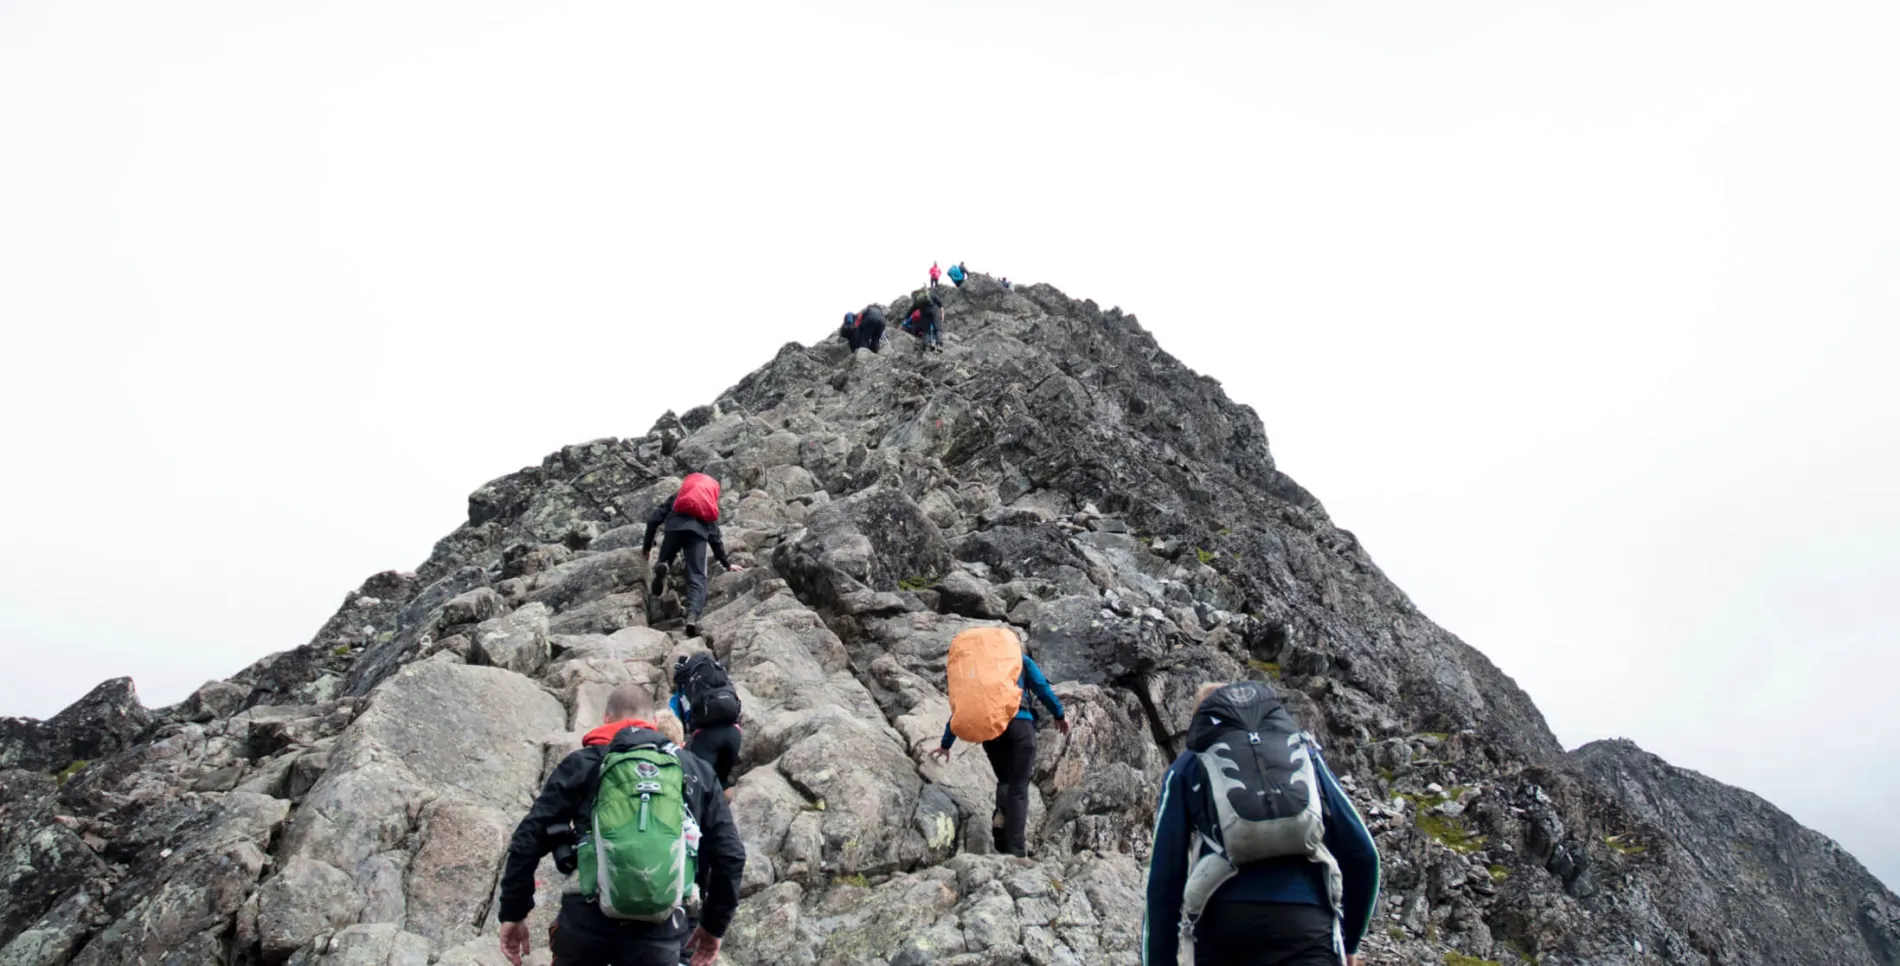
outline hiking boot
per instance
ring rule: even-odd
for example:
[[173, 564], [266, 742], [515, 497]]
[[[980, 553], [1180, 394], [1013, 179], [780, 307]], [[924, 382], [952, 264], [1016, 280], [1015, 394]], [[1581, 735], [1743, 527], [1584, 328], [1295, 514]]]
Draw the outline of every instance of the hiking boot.
[[654, 566], [654, 575], [651, 582], [651, 588], [652, 596], [657, 597], [663, 596], [665, 591], [665, 584], [668, 573], [668, 564], [661, 563]]
[[698, 617], [692, 617], [687, 620], [684, 628], [686, 636], [690, 638], [699, 636]]

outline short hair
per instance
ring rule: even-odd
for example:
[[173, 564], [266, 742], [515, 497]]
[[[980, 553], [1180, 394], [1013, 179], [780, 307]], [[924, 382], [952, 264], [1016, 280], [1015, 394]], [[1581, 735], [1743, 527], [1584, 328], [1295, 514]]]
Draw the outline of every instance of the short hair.
[[679, 718], [669, 710], [662, 710], [655, 717], [654, 722], [656, 729], [675, 745], [684, 746], [685, 740], [683, 725]]
[[1208, 682], [1202, 684], [1196, 691], [1193, 703], [1196, 712], [1206, 700], [1221, 689], [1228, 685], [1224, 682]]
[[653, 697], [646, 684], [638, 683], [629, 683], [618, 686], [610, 693], [606, 705], [604, 721], [608, 723], [630, 719], [649, 720], [653, 713]]

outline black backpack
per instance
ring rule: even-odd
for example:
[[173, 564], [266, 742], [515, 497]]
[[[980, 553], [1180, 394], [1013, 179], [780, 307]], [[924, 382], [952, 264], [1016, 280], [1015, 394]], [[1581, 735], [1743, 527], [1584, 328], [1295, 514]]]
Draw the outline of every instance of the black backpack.
[[1214, 892], [1243, 865], [1297, 855], [1324, 866], [1334, 910], [1338, 910], [1341, 884], [1336, 862], [1324, 845], [1324, 804], [1315, 762], [1316, 744], [1296, 723], [1267, 685], [1250, 681], [1231, 684], [1210, 695], [1195, 712], [1187, 734], [1187, 750], [1197, 756], [1206, 775], [1208, 799], [1218, 841], [1195, 844], [1184, 901], [1186, 919], [1196, 918]]
[[692, 655], [675, 673], [674, 682], [693, 729], [736, 723], [740, 719], [742, 708], [740, 700], [728, 674], [721, 663], [706, 652]]

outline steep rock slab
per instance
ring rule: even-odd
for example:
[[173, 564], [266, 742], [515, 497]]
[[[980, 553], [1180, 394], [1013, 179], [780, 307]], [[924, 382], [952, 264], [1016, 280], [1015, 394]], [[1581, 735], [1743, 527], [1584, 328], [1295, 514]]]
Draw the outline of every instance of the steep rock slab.
[[[309, 793], [286, 835], [279, 856], [323, 866], [347, 877], [363, 893], [363, 907], [349, 917], [369, 923], [389, 922], [441, 945], [472, 936], [499, 867], [506, 833], [533, 799], [543, 771], [543, 740], [566, 729], [566, 709], [529, 679], [502, 669], [430, 661], [411, 665], [378, 688], [369, 707], [338, 740], [330, 769]], [[337, 901], [319, 891], [267, 885], [261, 897], [260, 921], [288, 924], [270, 947], [277, 952], [306, 944], [318, 934], [298, 935], [298, 929], [335, 917]], [[312, 880], [332, 877], [317, 871]]]

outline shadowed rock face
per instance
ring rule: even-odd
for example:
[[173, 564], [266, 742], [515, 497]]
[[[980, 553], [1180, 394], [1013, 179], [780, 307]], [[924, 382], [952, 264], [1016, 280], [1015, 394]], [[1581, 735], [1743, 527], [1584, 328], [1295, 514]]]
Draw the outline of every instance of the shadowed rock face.
[[[305, 647], [272, 656], [168, 709], [144, 710], [126, 681], [111, 681], [49, 722], [0, 719], [0, 964], [498, 964], [493, 896], [507, 834], [549, 769], [598, 719], [608, 690], [630, 681], [665, 689], [672, 657], [705, 643], [726, 663], [745, 702], [745, 742], [733, 810], [751, 854], [725, 957], [731, 964], [1133, 964], [1157, 781], [1179, 747], [1197, 685], [1242, 677], [1269, 681], [1315, 734], [1375, 833], [1384, 858], [1385, 894], [1365, 950], [1371, 963], [1442, 963], [1450, 952], [1493, 963], [1894, 964], [1900, 951], [1900, 902], [1835, 845], [1759, 800], [1613, 741], [1564, 754], [1529, 699], [1487, 660], [1418, 613], [1313, 497], [1276, 467], [1259, 419], [1159, 349], [1132, 317], [1037, 286], [1009, 292], [979, 275], [947, 297], [947, 351], [925, 357], [900, 333], [883, 355], [790, 345], [712, 404], [662, 418], [645, 436], [573, 445], [470, 495], [467, 518], [415, 572], [373, 575]], [[1016, 626], [1068, 705], [1074, 734], [1043, 733], [1031, 806], [1031, 863], [994, 856], [989, 822], [995, 783], [980, 752], [920, 764], [948, 715], [942, 680], [948, 640], [965, 627]], [[721, 478], [726, 543], [745, 572], [713, 578], [702, 643], [679, 637], [675, 602], [647, 600], [639, 518], [692, 470]], [[548, 862], [532, 926], [543, 936], [563, 883]]]

